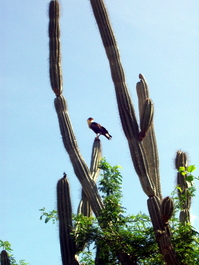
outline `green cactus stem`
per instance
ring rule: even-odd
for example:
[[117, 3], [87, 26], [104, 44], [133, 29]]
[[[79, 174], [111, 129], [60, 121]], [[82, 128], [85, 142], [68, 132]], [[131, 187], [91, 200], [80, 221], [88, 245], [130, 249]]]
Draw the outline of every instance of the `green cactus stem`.
[[9, 258], [8, 254], [7, 254], [6, 250], [2, 250], [1, 253], [1, 265], [10, 265], [11, 264]]
[[57, 208], [59, 220], [59, 231], [60, 245], [62, 260], [63, 265], [75, 265], [79, 264], [75, 258], [76, 252], [76, 247], [75, 242], [72, 236], [71, 237], [72, 229], [72, 208], [71, 204], [70, 195], [69, 184], [67, 180], [67, 179], [65, 174], [64, 177], [59, 180], [57, 184]]
[[[160, 179], [159, 166], [159, 159], [157, 146], [153, 122], [152, 123], [147, 132], [147, 136], [143, 139], [142, 144], [146, 153], [148, 163], [150, 166], [148, 167], [149, 173], [150, 171], [149, 176], [151, 180], [156, 188], [156, 194], [160, 199], [162, 198], [161, 191]], [[145, 103], [147, 98], [149, 98], [149, 92], [147, 83], [143, 75], [139, 74], [140, 81], [136, 83], [136, 89], [138, 97], [138, 101], [139, 109], [140, 120], [142, 119], [143, 109], [143, 107]]]
[[49, 50], [50, 70], [50, 76], [51, 86], [54, 92], [59, 97], [62, 93], [62, 79], [61, 62], [60, 41], [60, 34], [59, 17], [60, 13], [59, 8], [59, 2], [55, 0], [54, 0], [50, 2], [49, 9]]

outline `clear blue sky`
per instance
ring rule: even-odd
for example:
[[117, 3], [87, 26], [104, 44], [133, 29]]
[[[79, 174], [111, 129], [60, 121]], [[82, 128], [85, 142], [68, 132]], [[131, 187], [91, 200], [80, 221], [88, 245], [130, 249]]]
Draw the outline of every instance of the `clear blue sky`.
[[[74, 214], [79, 201], [81, 188], [74, 174], [67, 154], [63, 147], [53, 103], [54, 95], [50, 87], [48, 68], [48, 0], [37, 1], [9, 0], [0, 2], [0, 87], [0, 120], [1, 124], [0, 139], [1, 146], [0, 151], [0, 210], [1, 214], [0, 231], [0, 239], [9, 241], [12, 245], [17, 260], [23, 258], [32, 265], [39, 264], [46, 265], [61, 264], [58, 233], [58, 226], [39, 221], [39, 209], [45, 206], [49, 211], [56, 208], [56, 183], [65, 171], [69, 176]], [[169, 196], [176, 183], [174, 163], [175, 152], [178, 150], [187, 151], [191, 163], [197, 166], [196, 176], [199, 176], [199, 139], [198, 135], [199, 91], [199, 16], [199, 4], [197, 0], [140, 1], [122, 0], [105, 0], [118, 44], [129, 90], [137, 111], [137, 100], [135, 88], [139, 73], [144, 74], [150, 89], [150, 96], [154, 102], [155, 110], [154, 120], [160, 159], [160, 167], [163, 196]], [[140, 186], [138, 178], [135, 173], [120, 122], [109, 67], [90, 5], [89, 1], [65, 1], [61, 0], [61, 39], [64, 95], [68, 103], [69, 112], [80, 149], [85, 160], [89, 165], [94, 134], [87, 126], [86, 120], [90, 116], [107, 128], [113, 137], [112, 142], [102, 137], [103, 155], [111, 165], [118, 164], [122, 166], [124, 199], [123, 204], [129, 213], [147, 212], [146, 202], [147, 198]], [[197, 194], [192, 204], [193, 225], [199, 230], [199, 184]]]

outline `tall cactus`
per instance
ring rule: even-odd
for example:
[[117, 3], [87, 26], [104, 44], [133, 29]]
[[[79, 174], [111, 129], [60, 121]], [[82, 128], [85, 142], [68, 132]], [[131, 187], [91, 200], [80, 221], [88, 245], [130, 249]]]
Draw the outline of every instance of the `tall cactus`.
[[[82, 197], [77, 212], [87, 216], [91, 216], [91, 207], [96, 216], [98, 216], [100, 211], [103, 207], [102, 200], [98, 193], [95, 182], [99, 173], [98, 167], [101, 156], [101, 144], [100, 140], [95, 140], [93, 144], [93, 149], [92, 153], [90, 170], [83, 159], [78, 148], [76, 139], [73, 130], [67, 108], [67, 104], [62, 92], [62, 78], [61, 63], [60, 40], [59, 15], [59, 2], [56, 0], [51, 0], [49, 7], [49, 40], [50, 74], [51, 86], [56, 96], [54, 102], [59, 122], [63, 142], [71, 160], [75, 173], [79, 180], [82, 186]], [[57, 182], [57, 205], [59, 220], [59, 225], [60, 245], [62, 258], [62, 262], [64, 265], [71, 264], [78, 264], [75, 256], [78, 250], [83, 247], [75, 244], [74, 240], [70, 235], [72, 231], [72, 213], [70, 199], [68, 182], [65, 176]]]
[[149, 121], [149, 126], [145, 126], [147, 133], [144, 130], [143, 139], [140, 139], [139, 125], [136, 118], [134, 109], [125, 81], [125, 77], [122, 65], [120, 61], [120, 56], [116, 41], [111, 26], [105, 6], [102, 0], [90, 0], [92, 8], [99, 30], [109, 63], [111, 71], [112, 79], [114, 84], [118, 107], [120, 117], [123, 129], [128, 142], [132, 160], [143, 190], [149, 198], [147, 202], [149, 211], [154, 228], [156, 238], [161, 252], [165, 260], [169, 264], [180, 264], [178, 260], [170, 239], [170, 234], [163, 224], [161, 216], [161, 202], [162, 198], [160, 186], [159, 169], [159, 163], [155, 135], [151, 119], [152, 115], [152, 108], [147, 108], [145, 101], [149, 98], [147, 85], [143, 76], [139, 75], [141, 80], [137, 85], [137, 91], [139, 103], [139, 109], [142, 127], [143, 125], [143, 108], [145, 108], [145, 120]]
[[104, 208], [103, 207], [102, 201], [97, 190], [95, 182], [92, 180], [91, 173], [80, 153], [74, 133], [67, 108], [67, 104], [65, 99], [62, 93], [61, 58], [60, 51], [60, 43], [59, 14], [59, 2], [56, 0], [51, 0], [49, 8], [49, 40], [50, 74], [51, 86], [56, 96], [54, 103], [58, 118], [61, 133], [64, 145], [68, 153], [76, 175], [80, 182], [92, 208], [92, 209], [97, 217], [100, 209]]

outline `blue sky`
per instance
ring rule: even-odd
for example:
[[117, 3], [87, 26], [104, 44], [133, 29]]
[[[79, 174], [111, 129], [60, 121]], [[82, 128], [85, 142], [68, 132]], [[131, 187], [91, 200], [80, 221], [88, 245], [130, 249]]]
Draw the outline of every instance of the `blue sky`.
[[[76, 213], [81, 191], [79, 183], [75, 176], [67, 154], [63, 147], [53, 103], [54, 95], [50, 87], [48, 68], [48, 0], [36, 1], [8, 0], [0, 2], [0, 22], [1, 26], [0, 59], [0, 120], [1, 124], [0, 139], [1, 144], [0, 157], [1, 164], [0, 175], [1, 180], [0, 191], [0, 210], [1, 214], [0, 239], [9, 241], [12, 245], [17, 260], [22, 258], [31, 264], [61, 264], [58, 233], [58, 226], [39, 221], [39, 209], [45, 206], [48, 211], [56, 208], [56, 184], [58, 179], [62, 177], [64, 170], [67, 174], [70, 182], [74, 214]], [[199, 48], [198, 17], [199, 5], [198, 1], [160, 1], [156, 0], [146, 1], [116, 0], [118, 1], [106, 0], [106, 4], [117, 40], [129, 90], [137, 111], [137, 98], [135, 88], [139, 73], [144, 74], [150, 89], [150, 96], [154, 102], [155, 110], [154, 121], [159, 153], [162, 190], [163, 196], [168, 196], [174, 188], [176, 181], [175, 177], [174, 158], [177, 150], [187, 151], [191, 164], [198, 166], [195, 175], [199, 175], [198, 101], [199, 95]], [[69, 112], [80, 150], [85, 160], [89, 166], [94, 134], [88, 129], [86, 121], [90, 116], [107, 128], [113, 137], [112, 142], [101, 136], [103, 155], [111, 165], [120, 164], [123, 168], [123, 206], [127, 208], [127, 212], [135, 214], [141, 211], [147, 213], [147, 197], [142, 190], [132, 164], [126, 140], [124, 136], [118, 114], [115, 96], [108, 63], [91, 9], [89, 1], [65, 1], [61, 0], [61, 44], [62, 52], [63, 92], [68, 104]], [[192, 204], [193, 225], [199, 230], [199, 184], [196, 183], [198, 190]]]

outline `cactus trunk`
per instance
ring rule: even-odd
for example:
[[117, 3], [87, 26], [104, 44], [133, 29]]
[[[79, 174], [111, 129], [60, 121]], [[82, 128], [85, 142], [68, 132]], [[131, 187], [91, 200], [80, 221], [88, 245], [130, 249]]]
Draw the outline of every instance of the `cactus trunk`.
[[[146, 82], [143, 76], [139, 75], [141, 80], [137, 85], [137, 90], [139, 103], [141, 126], [141, 133], [144, 128], [143, 140], [142, 138], [140, 142], [140, 135], [139, 128], [134, 109], [125, 81], [125, 77], [122, 65], [120, 61], [120, 57], [115, 38], [111, 26], [105, 6], [102, 0], [90, 0], [92, 8], [99, 30], [101, 37], [109, 62], [112, 79], [114, 84], [120, 118], [123, 130], [127, 138], [132, 159], [135, 169], [139, 177], [143, 190], [149, 198], [148, 201], [148, 207], [158, 244], [165, 261], [169, 264], [179, 264], [175, 252], [171, 243], [170, 236], [168, 229], [165, 229], [161, 217], [161, 212], [160, 208], [162, 196], [161, 193], [159, 171], [159, 162], [155, 136], [153, 128], [153, 107], [150, 103], [150, 105], [145, 112], [145, 117], [143, 117], [143, 108], [146, 101], [149, 97]], [[147, 125], [145, 124], [148, 119]]]

